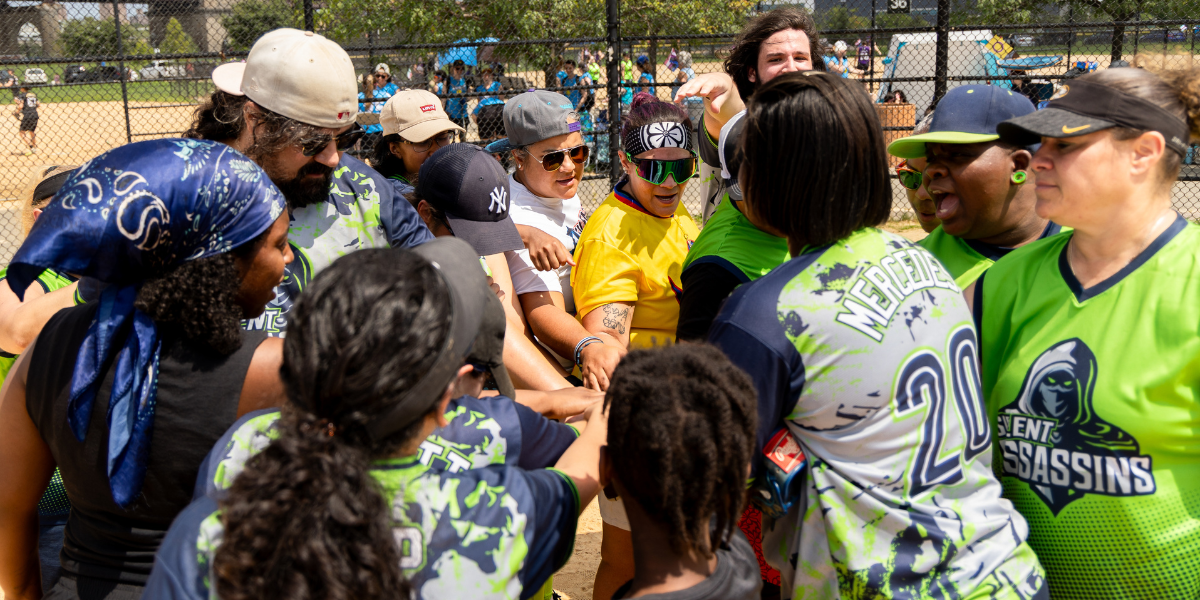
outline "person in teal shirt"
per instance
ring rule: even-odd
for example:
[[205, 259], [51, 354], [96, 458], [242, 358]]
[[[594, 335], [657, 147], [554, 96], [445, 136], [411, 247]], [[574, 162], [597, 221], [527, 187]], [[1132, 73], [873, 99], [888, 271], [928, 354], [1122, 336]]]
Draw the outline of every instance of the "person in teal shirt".
[[475, 92], [485, 94], [481, 97], [478, 104], [472, 113], [472, 118], [477, 124], [480, 140], [486, 142], [501, 138], [505, 135], [502, 114], [505, 98], [501, 93], [502, 89], [500, 82], [494, 79], [494, 72], [491, 66], [485, 66], [480, 73], [484, 83], [476, 87]]

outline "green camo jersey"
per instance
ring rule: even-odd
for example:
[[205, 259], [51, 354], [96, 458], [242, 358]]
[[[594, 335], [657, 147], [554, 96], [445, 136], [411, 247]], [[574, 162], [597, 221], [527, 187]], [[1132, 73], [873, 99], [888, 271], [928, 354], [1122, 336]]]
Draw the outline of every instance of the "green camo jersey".
[[688, 252], [683, 268], [685, 272], [691, 265], [712, 262], [721, 264], [731, 271], [735, 270], [744, 275], [746, 281], [751, 281], [762, 276], [789, 258], [787, 239], [764, 232], [753, 225], [732, 202], [727, 199], [721, 203]]
[[995, 467], [1001, 471], [1005, 494], [1030, 523], [1030, 541], [1044, 566], [1055, 599], [1151, 598], [1160, 600], [1200, 598], [1200, 330], [1200, 229], [1180, 218], [1126, 268], [1094, 287], [1083, 290], [1066, 262], [1067, 233], [1020, 248], [988, 271], [983, 280], [981, 335], [984, 391], [997, 439]]
[[[918, 243], [939, 259], [954, 278], [957, 285], [964, 289], [974, 282], [997, 261], [1013, 250], [1009, 248], [1004, 248], [972, 240], [965, 240], [946, 233], [939, 225], [936, 229]], [[1050, 237], [1070, 228], [1064, 229], [1051, 221], [1043, 232], [1041, 238]]]
[[709, 339], [750, 375], [757, 390], [759, 421], [756, 440], [760, 451], [777, 427], [786, 426], [808, 456], [809, 468], [801, 501], [764, 533], [763, 548], [767, 561], [780, 571], [785, 597], [812, 599], [1031, 599], [1046, 595], [1041, 568], [1025, 540], [1028, 526], [1002, 494], [992, 466], [991, 439], [978, 378], [975, 328], [960, 289], [927, 251], [894, 234], [867, 227], [828, 246], [807, 249], [757, 280], [741, 286], [730, 296], [710, 330]]

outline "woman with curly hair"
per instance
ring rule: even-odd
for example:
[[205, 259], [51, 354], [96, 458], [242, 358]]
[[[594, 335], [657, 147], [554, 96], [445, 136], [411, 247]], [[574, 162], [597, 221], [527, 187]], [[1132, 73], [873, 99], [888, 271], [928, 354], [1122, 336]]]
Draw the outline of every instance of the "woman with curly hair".
[[107, 284], [97, 301], [59, 311], [12, 367], [0, 397], [0, 545], [0, 583], [7, 599], [42, 597], [36, 549], [36, 504], [57, 465], [72, 506], [62, 552], [62, 577], [46, 598], [136, 598], [140, 595], [159, 544], [172, 519], [184, 508], [204, 454], [240, 414], [280, 402], [281, 390], [277, 372], [282, 344], [242, 330], [241, 320], [261, 313], [291, 260], [284, 197], [260, 168], [236, 150], [210, 141], [164, 139], [127, 145], [95, 158], [66, 180], [55, 201], [46, 207], [8, 268], [7, 279], [19, 296], [44, 268], [71, 273]]
[[179, 516], [163, 544], [146, 595], [163, 599], [255, 599], [530, 598], [570, 556], [579, 511], [599, 492], [599, 453], [607, 432], [596, 402], [587, 428], [550, 469], [528, 469], [502, 464], [454, 472], [431, 467], [425, 460], [429, 435], [447, 425], [447, 407], [455, 394], [478, 395], [482, 382], [470, 357], [491, 292], [472, 248], [461, 240], [441, 238], [413, 250], [364, 250], [339, 259], [315, 278], [293, 309], [280, 372], [289, 398], [278, 423], [278, 438], [252, 456], [221, 500], [202, 496]]

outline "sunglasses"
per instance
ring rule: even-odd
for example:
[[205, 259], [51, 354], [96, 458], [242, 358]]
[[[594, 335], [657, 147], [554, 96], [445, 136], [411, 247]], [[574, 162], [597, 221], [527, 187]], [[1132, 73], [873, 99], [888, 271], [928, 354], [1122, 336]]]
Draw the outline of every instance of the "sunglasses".
[[416, 153], [427, 153], [436, 147], [440, 148], [449, 144], [453, 141], [454, 135], [453, 131], [446, 131], [420, 142], [413, 142], [401, 139], [403, 142], [409, 144]]
[[921, 187], [923, 179], [923, 173], [909, 167], [906, 159], [896, 166], [896, 174], [901, 184], [907, 189], [916, 190]]
[[306, 140], [302, 140], [299, 144], [302, 154], [307, 157], [312, 157], [321, 153], [328, 145], [332, 141], [336, 143], [337, 152], [345, 152], [354, 146], [365, 134], [365, 130], [356, 123], [352, 128], [335, 137], [328, 134], [318, 134]]
[[654, 185], [660, 185], [664, 183], [668, 176], [672, 176], [677, 184], [685, 182], [697, 174], [697, 159], [695, 155], [688, 158], [675, 160], [639, 159], [626, 155], [627, 160], [635, 166], [638, 177]]
[[527, 150], [523, 151], [528, 155], [541, 164], [545, 171], [557, 171], [563, 164], [568, 154], [575, 165], [581, 165], [586, 164], [590, 154], [590, 148], [584, 144], [573, 148], [556, 150], [547, 153], [540, 159], [535, 156]]

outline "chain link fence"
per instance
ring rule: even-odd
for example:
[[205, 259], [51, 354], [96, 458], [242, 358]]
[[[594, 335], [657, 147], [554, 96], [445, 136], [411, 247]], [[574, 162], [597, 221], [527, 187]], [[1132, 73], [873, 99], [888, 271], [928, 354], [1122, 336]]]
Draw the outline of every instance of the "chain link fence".
[[[1034, 0], [805, 0], [775, 3], [741, 0], [165, 0], [144, 3], [0, 0], [0, 88], [0, 101], [11, 102], [12, 119], [0, 114], [0, 210], [0, 265], [5, 265], [21, 242], [19, 197], [39, 165], [78, 164], [105, 150], [131, 141], [177, 135], [186, 129], [196, 106], [214, 90], [208, 76], [219, 63], [243, 59], [255, 39], [268, 30], [287, 26], [314, 30], [342, 44], [352, 56], [359, 76], [364, 110], [377, 112], [392, 93], [405, 88], [425, 88], [445, 98], [448, 113], [468, 130], [464, 141], [480, 143], [504, 136], [498, 106], [505, 97], [533, 88], [559, 90], [577, 103], [592, 156], [580, 193], [586, 208], [602, 202], [619, 172], [616, 160], [618, 113], [635, 91], [646, 90], [667, 101], [690, 77], [720, 71], [735, 34], [751, 16], [778, 6], [801, 6], [814, 13], [821, 35], [813, 56], [859, 80], [876, 103], [888, 137], [903, 137], [948, 88], [985, 82], [1014, 89], [1036, 101], [1046, 101], [1065, 80], [1124, 61], [1135, 68], [1189, 68], [1195, 64], [1200, 22], [1200, 0], [1066, 0], [1049, 4]], [[1190, 219], [1200, 219], [1200, 169], [1189, 154], [1174, 195], [1176, 208]], [[29, 134], [19, 134], [25, 119], [18, 103], [32, 96], [37, 106], [36, 145], [31, 155]], [[686, 191], [684, 203], [697, 214], [708, 185], [694, 180]], [[894, 219], [913, 217], [902, 188], [895, 184]], [[684, 103], [697, 122], [703, 105]], [[387, 65], [385, 77], [374, 77], [379, 64]], [[358, 152], [369, 156], [370, 135]]]

